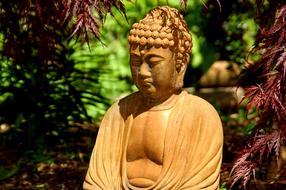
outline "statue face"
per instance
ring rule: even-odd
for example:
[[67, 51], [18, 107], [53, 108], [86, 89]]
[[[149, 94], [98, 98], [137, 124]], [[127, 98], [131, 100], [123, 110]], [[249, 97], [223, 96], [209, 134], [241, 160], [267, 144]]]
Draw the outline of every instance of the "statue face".
[[140, 91], [143, 95], [155, 100], [160, 100], [168, 97], [175, 92], [176, 88], [176, 83], [178, 75], [177, 70], [176, 72], [175, 66], [176, 62], [174, 58], [173, 53], [169, 48], [163, 49], [165, 48], [158, 48], [152, 47], [148, 49], [144, 48], [144, 49], [138, 46], [131, 46], [130, 51], [130, 63], [133, 80], [136, 85]]

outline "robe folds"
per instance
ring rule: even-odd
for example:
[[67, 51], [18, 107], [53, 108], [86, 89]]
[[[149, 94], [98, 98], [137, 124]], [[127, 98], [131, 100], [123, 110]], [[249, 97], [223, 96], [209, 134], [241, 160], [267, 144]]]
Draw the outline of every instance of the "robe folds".
[[89, 166], [83, 186], [84, 190], [126, 190], [130, 189], [139, 190], [214, 190], [219, 189], [220, 169], [222, 158], [223, 133], [220, 119], [215, 109], [207, 102], [199, 97], [188, 94], [185, 90], [178, 95], [178, 100], [173, 107], [169, 118], [164, 145], [164, 152], [162, 169], [159, 177], [155, 184], [147, 188], [132, 187], [128, 182], [126, 171], [127, 162], [126, 157], [128, 138], [136, 110], [142, 103], [139, 99], [139, 93], [134, 93], [118, 101], [111, 106], [105, 115], [101, 123], [95, 146], [93, 150]]

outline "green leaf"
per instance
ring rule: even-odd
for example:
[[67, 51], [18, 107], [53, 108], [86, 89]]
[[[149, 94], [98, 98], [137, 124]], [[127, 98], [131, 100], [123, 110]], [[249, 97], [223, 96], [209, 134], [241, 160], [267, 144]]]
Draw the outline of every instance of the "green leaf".
[[16, 174], [19, 169], [18, 165], [13, 165], [11, 168], [7, 169], [2, 166], [0, 166], [0, 181], [11, 177], [12, 176]]

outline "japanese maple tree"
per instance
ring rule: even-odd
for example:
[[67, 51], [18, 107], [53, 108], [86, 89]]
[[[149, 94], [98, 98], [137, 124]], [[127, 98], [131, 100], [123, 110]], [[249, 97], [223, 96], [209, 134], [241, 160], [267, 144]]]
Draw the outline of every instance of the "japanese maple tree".
[[[286, 140], [286, 99], [285, 95], [286, 91], [286, 5], [283, 5], [282, 1], [274, 0], [276, 1], [269, 1], [269, 5], [266, 10], [263, 1], [257, 1], [258, 13], [258, 20], [260, 28], [253, 51], [251, 53], [260, 55], [259, 59], [253, 63], [249, 63], [241, 75], [240, 85], [244, 87], [246, 91], [244, 99], [247, 101], [247, 110], [256, 109], [259, 115], [259, 121], [258, 121], [252, 137], [250, 137], [246, 146], [240, 153], [239, 157], [234, 165], [232, 174], [233, 178], [232, 185], [241, 180], [245, 188], [252, 177], [255, 177], [256, 172], [271, 155], [275, 155], [276, 159], [279, 160], [281, 146], [285, 146]], [[281, 177], [285, 176], [286, 167], [277, 168], [277, 173], [276, 182], [278, 183]]]

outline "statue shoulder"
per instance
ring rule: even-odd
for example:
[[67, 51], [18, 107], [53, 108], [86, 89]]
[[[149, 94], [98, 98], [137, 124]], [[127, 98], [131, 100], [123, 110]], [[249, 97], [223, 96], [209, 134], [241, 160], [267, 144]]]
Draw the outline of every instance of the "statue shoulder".
[[137, 101], [138, 101], [140, 94], [139, 96], [139, 92], [136, 92], [132, 93], [120, 99], [115, 103], [120, 104], [131, 104], [136, 102]]
[[218, 137], [220, 146], [223, 142], [223, 130], [221, 120], [218, 113], [214, 107], [208, 102], [202, 98], [199, 97], [194, 95], [188, 94], [185, 96], [187, 97], [184, 106], [188, 106], [186, 110], [188, 117], [193, 121], [191, 122], [199, 121], [202, 128], [206, 131], [208, 131], [205, 133], [207, 133]]
[[139, 94], [140, 93], [136, 92], [119, 99], [112, 104], [105, 115], [115, 114], [119, 114], [123, 117], [125, 118], [126, 117], [133, 111], [140, 101], [139, 100]]
[[198, 96], [190, 94], [187, 91], [186, 94], [186, 101], [185, 105], [188, 105], [189, 109], [193, 110], [198, 114], [205, 116], [213, 116], [218, 119], [220, 120], [218, 113], [214, 107], [209, 102]]
[[106, 123], [103, 121], [115, 121], [117, 122], [123, 120], [121, 119], [126, 120], [127, 118], [134, 109], [136, 101], [136, 98], [138, 103], [138, 93], [135, 92], [114, 102], [108, 109], [104, 115], [104, 116], [101, 123]]
[[138, 100], [138, 94], [140, 93], [136, 92], [133, 92], [135, 93], [132, 93], [121, 98], [119, 98], [111, 105], [110, 109], [117, 108], [115, 107], [121, 106], [132, 103], [137, 100]]

